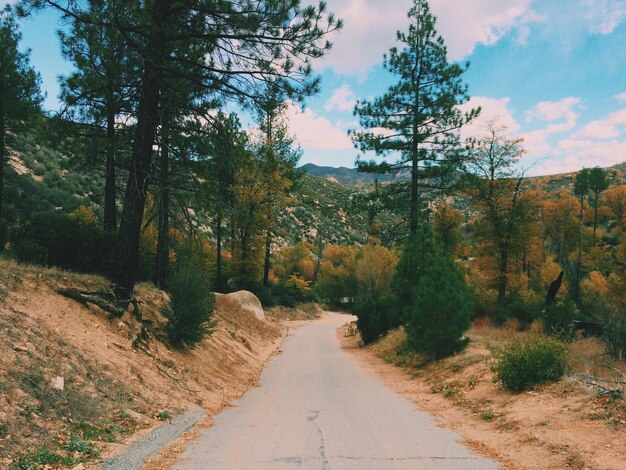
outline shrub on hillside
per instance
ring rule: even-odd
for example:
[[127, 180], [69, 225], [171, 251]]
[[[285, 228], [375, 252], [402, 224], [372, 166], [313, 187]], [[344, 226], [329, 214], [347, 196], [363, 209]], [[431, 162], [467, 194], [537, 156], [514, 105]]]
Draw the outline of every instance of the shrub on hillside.
[[115, 235], [106, 232], [94, 223], [87, 223], [80, 219], [72, 218], [65, 214], [55, 212], [36, 215], [13, 234], [12, 239], [12, 245], [15, 250], [15, 254], [19, 261], [48, 265], [83, 272], [105, 274], [110, 274], [112, 263], [112, 255], [115, 244]]
[[392, 303], [389, 297], [381, 298], [370, 295], [368, 296], [362, 296], [358, 298], [353, 307], [353, 311], [357, 318], [357, 327], [364, 344], [368, 344], [378, 339], [382, 335], [390, 330], [390, 312], [392, 309]]
[[614, 302], [611, 302], [609, 296], [602, 297], [598, 295], [589, 295], [586, 299], [586, 304], [592, 307], [594, 316], [597, 322], [601, 325], [603, 333], [602, 338], [607, 354], [617, 360], [626, 360], [626, 312], [622, 311]]
[[409, 347], [418, 352], [436, 359], [444, 358], [463, 349], [468, 341], [462, 336], [470, 326], [473, 311], [471, 299], [463, 276], [450, 256], [434, 239], [430, 227], [423, 227], [417, 235], [412, 238], [405, 248], [400, 260], [393, 284], [396, 301], [406, 323], [407, 341]]
[[534, 299], [525, 300], [520, 295], [514, 294], [507, 300], [506, 305], [498, 308], [494, 317], [495, 324], [501, 325], [513, 319], [518, 320], [523, 328], [526, 328], [541, 316], [544, 304], [543, 299], [533, 300]]
[[568, 297], [564, 299], [559, 299], [551, 305], [546, 306], [541, 315], [541, 319], [544, 324], [544, 331], [554, 337], [564, 341], [569, 341], [573, 339], [574, 333], [574, 322], [579, 316], [579, 312], [574, 301]]
[[171, 274], [168, 282], [169, 288], [170, 300], [164, 307], [162, 311], [167, 320], [166, 330], [170, 341], [174, 346], [192, 348], [199, 344], [214, 328], [213, 314], [215, 305], [215, 296], [212, 290], [212, 284], [206, 272], [197, 265], [192, 263], [186, 263], [179, 266], [177, 270]]
[[397, 255], [385, 247], [374, 245], [368, 245], [361, 249], [358, 255], [355, 267], [356, 295], [353, 310], [358, 319], [357, 324], [362, 340], [366, 344], [376, 340], [392, 328], [399, 326], [393, 303], [391, 299], [392, 292], [391, 287], [391, 281], [394, 275], [397, 262]]
[[498, 355], [493, 370], [495, 374], [494, 379], [500, 382], [508, 391], [519, 392], [530, 389], [536, 385], [556, 382], [564, 375], [567, 369], [566, 359], [567, 355], [567, 350], [559, 341], [545, 337], [537, 336], [525, 342], [516, 341], [506, 346]]

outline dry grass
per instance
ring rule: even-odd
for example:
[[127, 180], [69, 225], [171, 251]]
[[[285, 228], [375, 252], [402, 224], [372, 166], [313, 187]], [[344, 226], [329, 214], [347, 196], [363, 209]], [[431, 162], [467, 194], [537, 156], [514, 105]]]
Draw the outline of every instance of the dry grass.
[[323, 312], [322, 308], [317, 303], [305, 303], [294, 308], [281, 306], [272, 307], [265, 310], [266, 315], [274, 319], [284, 321], [302, 321], [313, 320], [319, 318]]

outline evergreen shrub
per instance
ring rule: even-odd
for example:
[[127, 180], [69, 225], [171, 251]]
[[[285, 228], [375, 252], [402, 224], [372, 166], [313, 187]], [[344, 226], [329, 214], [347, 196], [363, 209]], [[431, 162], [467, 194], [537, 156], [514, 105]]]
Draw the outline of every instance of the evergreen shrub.
[[199, 266], [193, 263], [183, 263], [170, 276], [168, 281], [170, 300], [164, 307], [162, 311], [167, 320], [166, 330], [170, 341], [175, 347], [192, 348], [198, 345], [213, 330], [215, 323], [213, 319], [215, 304], [215, 296], [212, 289], [212, 283], [206, 272]]
[[501, 382], [505, 389], [514, 392], [521, 392], [540, 384], [557, 382], [567, 371], [567, 350], [562, 343], [547, 337], [538, 336], [524, 342], [518, 341], [508, 344], [497, 356], [497, 360], [493, 367], [495, 381]]
[[440, 359], [461, 351], [469, 340], [463, 336], [471, 324], [473, 309], [471, 298], [463, 275], [449, 254], [434, 239], [430, 227], [424, 226], [408, 243], [402, 254], [393, 283], [397, 306], [397, 310], [401, 311], [406, 327], [408, 346], [415, 351], [435, 359]]

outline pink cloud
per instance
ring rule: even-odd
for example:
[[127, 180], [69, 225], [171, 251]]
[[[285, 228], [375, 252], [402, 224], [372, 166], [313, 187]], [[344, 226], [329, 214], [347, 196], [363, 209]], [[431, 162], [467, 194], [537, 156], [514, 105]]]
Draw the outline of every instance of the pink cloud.
[[344, 85], [335, 90], [335, 91], [329, 100], [325, 103], [324, 108], [326, 111], [330, 111], [337, 110], [343, 112], [351, 112], [356, 104], [356, 98], [355, 94], [348, 85]]
[[325, 117], [318, 115], [310, 109], [303, 109], [298, 105], [294, 103], [290, 103], [287, 109], [287, 114], [286, 118], [291, 132], [295, 135], [297, 140], [304, 150], [334, 151], [349, 150], [353, 148], [352, 143], [345, 130]]
[[462, 128], [461, 135], [463, 139], [472, 138], [479, 138], [486, 134], [488, 126], [492, 123], [506, 128], [508, 133], [517, 133], [520, 127], [509, 108], [510, 98], [507, 97], [498, 99], [477, 96], [471, 98], [469, 102], [460, 107], [462, 111], [466, 112], [473, 108], [480, 107], [481, 112], [478, 118]]
[[[407, 30], [408, 22], [406, 15], [412, 4], [412, 0], [394, 0], [393, 5], [381, 0], [335, 0], [329, 4], [331, 10], [346, 23], [343, 29], [332, 38], [333, 48], [321, 62], [321, 66], [332, 68], [336, 73], [365, 77], [372, 66], [381, 62], [383, 54], [396, 44], [396, 30]], [[438, 18], [438, 29], [445, 39], [451, 60], [458, 60], [472, 53], [477, 44], [493, 45], [512, 30], [518, 29], [518, 39], [522, 44], [529, 33], [528, 25], [544, 19], [531, 10], [532, 0], [474, 0], [470, 1], [448, 0], [431, 0], [430, 4], [434, 15]]]

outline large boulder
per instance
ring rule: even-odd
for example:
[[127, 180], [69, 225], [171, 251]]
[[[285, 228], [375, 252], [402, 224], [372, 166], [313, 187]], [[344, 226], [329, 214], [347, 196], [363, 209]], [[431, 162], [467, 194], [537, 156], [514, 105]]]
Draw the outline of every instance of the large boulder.
[[262, 321], [265, 320], [265, 314], [261, 303], [257, 297], [252, 292], [246, 291], [239, 291], [229, 294], [220, 294], [216, 293], [216, 299], [219, 305], [220, 302], [225, 302], [230, 304], [234, 303], [238, 304], [241, 310], [254, 315], [257, 319]]

